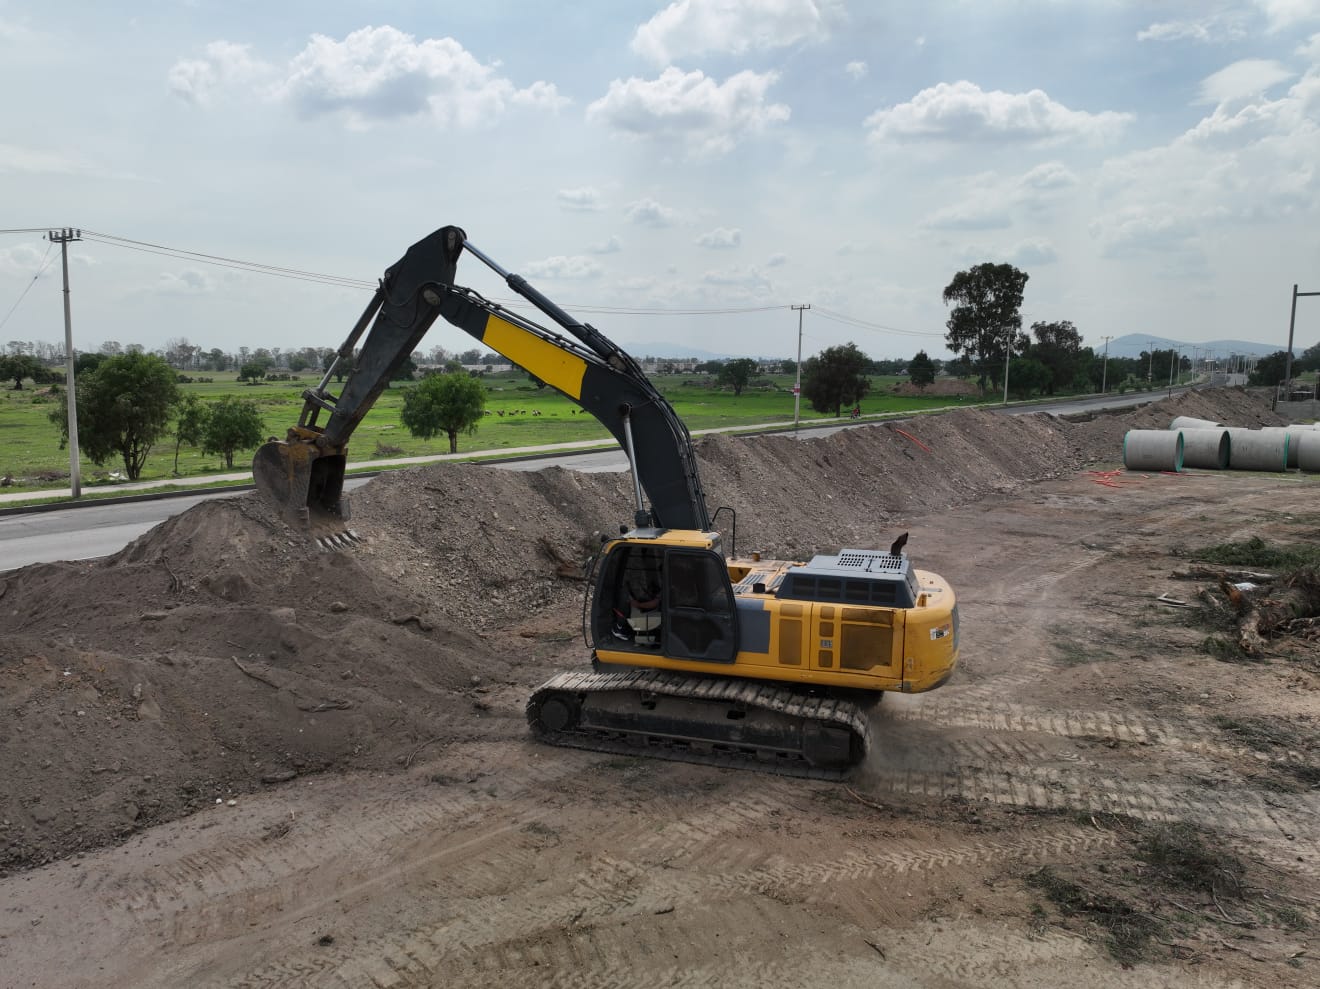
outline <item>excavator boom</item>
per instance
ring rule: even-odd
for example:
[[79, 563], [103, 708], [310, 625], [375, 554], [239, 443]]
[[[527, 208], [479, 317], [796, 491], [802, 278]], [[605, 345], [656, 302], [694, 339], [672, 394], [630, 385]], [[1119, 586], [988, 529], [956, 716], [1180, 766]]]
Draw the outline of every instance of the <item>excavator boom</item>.
[[[343, 490], [349, 438], [397, 371], [438, 317], [442, 318], [578, 403], [610, 431], [629, 455], [636, 485], [638, 525], [705, 530], [711, 526], [688, 430], [634, 359], [593, 327], [573, 319], [520, 276], [509, 273], [468, 242], [462, 229], [447, 225], [415, 244], [386, 271], [376, 292], [318, 386], [304, 392], [304, 409], [284, 440], [273, 440], [259, 448], [253, 462], [254, 483], [297, 524], [315, 530], [345, 522], [350, 514]], [[507, 285], [573, 337], [565, 336], [455, 284], [458, 259], [465, 249], [501, 276]], [[338, 364], [353, 359], [357, 360], [339, 397], [327, 390]]]

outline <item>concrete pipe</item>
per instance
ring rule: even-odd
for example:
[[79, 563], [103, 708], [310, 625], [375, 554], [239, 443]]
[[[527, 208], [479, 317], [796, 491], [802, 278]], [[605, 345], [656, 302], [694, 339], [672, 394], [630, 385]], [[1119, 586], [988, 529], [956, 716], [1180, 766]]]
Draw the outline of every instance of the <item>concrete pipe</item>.
[[1313, 428], [1299, 425], [1295, 425], [1261, 427], [1260, 432], [1265, 433], [1286, 433], [1288, 437], [1288, 467], [1295, 468], [1299, 466], [1298, 457], [1301, 438], [1306, 435], [1314, 432]]
[[1184, 429], [1205, 429], [1222, 427], [1223, 423], [1191, 417], [1183, 416], [1178, 416], [1173, 419], [1169, 428], [1173, 430]]
[[1195, 428], [1181, 430], [1184, 441], [1184, 466], [1188, 468], [1196, 468], [1222, 470], [1229, 469], [1231, 443], [1228, 429]]
[[1230, 470], [1254, 470], [1280, 472], [1286, 470], [1288, 462], [1289, 435], [1286, 431], [1270, 432], [1240, 428], [1229, 428], [1230, 444]]
[[1295, 440], [1290, 439], [1290, 455], [1291, 453], [1291, 444], [1296, 441], [1298, 466], [1304, 471], [1320, 471], [1320, 431], [1312, 430], [1307, 430]]
[[1126, 433], [1123, 446], [1124, 466], [1130, 470], [1153, 470], [1179, 472], [1183, 469], [1184, 439], [1182, 431], [1156, 430], [1131, 430]]

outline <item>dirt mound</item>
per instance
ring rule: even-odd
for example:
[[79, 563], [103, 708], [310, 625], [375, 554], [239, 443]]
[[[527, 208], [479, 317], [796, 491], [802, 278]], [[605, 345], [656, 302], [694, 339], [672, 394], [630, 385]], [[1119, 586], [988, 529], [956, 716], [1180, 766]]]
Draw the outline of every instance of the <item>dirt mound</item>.
[[[504, 736], [524, 730], [517, 717], [491, 715], [491, 695], [523, 693], [569, 655], [585, 662], [578, 626], [583, 593], [582, 566], [601, 539], [631, 517], [632, 485], [622, 474], [584, 474], [553, 468], [531, 473], [468, 465], [442, 465], [384, 475], [353, 495], [354, 526], [369, 538], [353, 553], [318, 553], [254, 495], [211, 501], [177, 516], [105, 560], [26, 567], [0, 580], [0, 760], [7, 768], [0, 798], [0, 871], [24, 867], [103, 843], [220, 800], [312, 771], [391, 768], [408, 763], [422, 747], [460, 738]], [[823, 439], [708, 437], [696, 448], [710, 508], [733, 507], [738, 526], [719, 525], [739, 551], [799, 559], [845, 546], [887, 546], [908, 517], [1120, 457], [1123, 432], [1130, 428], [1165, 428], [1174, 415], [1191, 415], [1245, 426], [1279, 421], [1262, 402], [1236, 389], [1166, 399], [1138, 410], [1074, 421], [972, 410], [844, 431]]]

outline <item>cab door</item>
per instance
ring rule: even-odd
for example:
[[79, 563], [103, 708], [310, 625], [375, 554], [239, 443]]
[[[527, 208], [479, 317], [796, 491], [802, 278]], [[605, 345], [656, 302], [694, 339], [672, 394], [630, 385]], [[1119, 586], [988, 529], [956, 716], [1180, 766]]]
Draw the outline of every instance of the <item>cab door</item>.
[[662, 638], [662, 652], [670, 658], [732, 664], [737, 654], [738, 634], [734, 596], [727, 569], [722, 558], [711, 552], [670, 548], [666, 554], [664, 573], [664, 632]]

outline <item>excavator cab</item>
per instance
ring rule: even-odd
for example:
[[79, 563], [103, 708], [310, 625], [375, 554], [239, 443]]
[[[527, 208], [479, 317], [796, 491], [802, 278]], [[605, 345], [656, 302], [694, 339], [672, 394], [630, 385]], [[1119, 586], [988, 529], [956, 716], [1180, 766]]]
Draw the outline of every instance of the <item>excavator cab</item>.
[[[725, 561], [717, 551], [671, 530], [660, 536], [630, 534], [608, 546], [596, 580], [591, 630], [593, 643], [600, 650], [617, 651], [709, 663], [733, 663], [738, 650], [738, 625], [734, 596]], [[677, 537], [674, 542], [662, 541], [667, 537]]]

